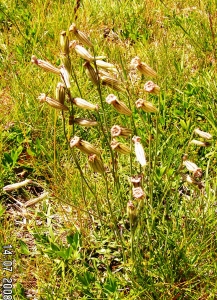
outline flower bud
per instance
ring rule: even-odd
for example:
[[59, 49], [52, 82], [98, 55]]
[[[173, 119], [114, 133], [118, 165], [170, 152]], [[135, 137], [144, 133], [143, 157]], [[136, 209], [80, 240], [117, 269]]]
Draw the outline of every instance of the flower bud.
[[65, 98], [65, 85], [63, 83], [59, 82], [57, 85], [56, 90], [56, 99], [62, 104], [64, 104]]
[[198, 128], [194, 130], [194, 133], [198, 134], [199, 136], [205, 139], [212, 139], [212, 135], [206, 132], [202, 131]]
[[132, 135], [132, 130], [127, 128], [122, 127], [117, 125], [114, 125], [111, 129], [111, 136], [114, 137], [121, 136], [128, 137], [131, 133]]
[[122, 85], [122, 83], [118, 80], [112, 77], [103, 75], [99, 75], [102, 82], [102, 85], [104, 85], [108, 86], [113, 89], [119, 92], [124, 92], [125, 90]]
[[18, 189], [27, 185], [33, 181], [29, 179], [27, 179], [21, 182], [8, 185], [4, 187], [3, 186], [3, 191], [7, 191], [6, 192]]
[[82, 126], [89, 127], [96, 126], [98, 125], [97, 121], [90, 120], [81, 118], [76, 118], [72, 121], [75, 123]]
[[116, 68], [113, 64], [105, 62], [105, 61], [100, 60], [96, 60], [96, 64], [98, 68], [99, 67], [106, 70], [116, 73], [118, 72]]
[[137, 160], [141, 165], [143, 167], [144, 167], [148, 164], [147, 163], [144, 150], [142, 144], [140, 142], [141, 138], [137, 136], [134, 136], [132, 139], [135, 144], [135, 152]]
[[83, 109], [92, 110], [98, 110], [98, 105], [93, 104], [81, 98], [73, 98], [72, 100], [73, 104], [74, 104], [78, 107]]
[[199, 146], [206, 147], [212, 145], [208, 142], [205, 142], [193, 139], [194, 140], [190, 141], [190, 144], [193, 144]]
[[88, 160], [89, 164], [95, 173], [96, 172], [103, 174], [105, 172], [105, 168], [104, 168], [102, 160], [95, 154], [91, 154], [90, 156], [89, 154]]
[[155, 94], [159, 94], [160, 90], [160, 87], [158, 85], [151, 81], [149, 81], [145, 83], [144, 87], [145, 91], [151, 93]]
[[143, 62], [141, 62], [140, 58], [137, 56], [131, 60], [131, 67], [135, 68], [141, 72], [143, 74], [147, 76], [151, 76], [153, 77], [157, 76], [157, 73], [149, 66]]
[[116, 110], [117, 111], [122, 114], [130, 116], [132, 115], [132, 111], [125, 105], [126, 104], [118, 100], [116, 96], [112, 94], [110, 94], [106, 97], [106, 101], [108, 104], [112, 104], [113, 106]]
[[194, 163], [188, 160], [187, 161], [187, 157], [186, 154], [183, 158], [183, 164], [187, 169], [190, 172], [192, 172], [194, 177], [198, 177], [198, 178], [202, 177], [202, 169], [200, 168]]
[[66, 31], [62, 31], [60, 34], [60, 44], [61, 50], [63, 54], [68, 55], [69, 53], [69, 42], [68, 35], [67, 37]]
[[72, 147], [76, 147], [84, 153], [89, 154], [96, 154], [96, 155], [100, 156], [100, 151], [94, 146], [88, 142], [83, 140], [80, 138], [76, 136], [75, 136], [71, 139], [70, 144], [71, 149]]
[[88, 61], [83, 64], [83, 65], [85, 69], [86, 74], [92, 82], [93, 84], [98, 85], [98, 76], [94, 69]]
[[62, 78], [67, 88], [70, 88], [70, 86], [71, 88], [70, 77], [69, 73], [65, 67], [66, 66], [62, 66], [60, 70], [61, 72]]
[[138, 213], [136, 208], [132, 201], [128, 201], [127, 206], [127, 215], [129, 218], [131, 222], [131, 223], [135, 223], [136, 222]]
[[71, 73], [71, 60], [69, 56], [70, 55], [62, 54], [60, 56], [62, 64], [62, 66], [63, 64], [65, 68], [70, 75]]
[[124, 144], [119, 142], [115, 140], [112, 140], [111, 145], [112, 150], [113, 150], [122, 154], [129, 154], [131, 152], [130, 148], [125, 145]]
[[94, 57], [83, 47], [78, 44], [77, 41], [73, 40], [75, 41], [71, 41], [69, 45], [70, 49], [74, 49], [79, 56], [84, 59], [91, 62], [92, 61], [94, 61]]
[[142, 99], [138, 99], [135, 103], [135, 104], [137, 108], [141, 108], [143, 111], [147, 112], [151, 112], [155, 113], [159, 111], [158, 110], [152, 103]]
[[80, 42], [89, 47], [90, 47], [94, 46], [92, 44], [84, 33], [77, 29], [75, 24], [74, 23], [70, 26], [69, 31], [69, 32], [73, 33]]
[[57, 68], [53, 66], [53, 65], [46, 61], [39, 59], [37, 59], [37, 57], [33, 55], [31, 59], [31, 62], [35, 64], [39, 67], [45, 70], [45, 71], [52, 72], [52, 73], [60, 75], [60, 69]]
[[42, 93], [38, 98], [40, 102], [46, 102], [52, 107], [56, 109], [58, 109], [65, 110], [65, 111], [69, 110], [69, 108], [63, 104], [56, 100], [46, 96], [46, 94]]

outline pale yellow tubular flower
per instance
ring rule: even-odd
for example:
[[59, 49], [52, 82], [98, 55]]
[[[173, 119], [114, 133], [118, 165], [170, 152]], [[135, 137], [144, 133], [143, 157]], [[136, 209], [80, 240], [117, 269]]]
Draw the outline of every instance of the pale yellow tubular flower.
[[109, 104], [113, 105], [114, 108], [120, 113], [125, 115], [130, 116], [132, 115], [132, 111], [125, 105], [126, 104], [118, 100], [118, 98], [113, 94], [109, 94], [106, 98], [106, 102]]
[[3, 191], [7, 191], [6, 192], [18, 189], [27, 185], [33, 181], [29, 179], [27, 179], [21, 182], [16, 183], [8, 185], [4, 187], [3, 186]]
[[98, 68], [99, 67], [106, 70], [116, 73], [118, 72], [116, 68], [113, 64], [100, 60], [96, 60], [96, 64]]
[[132, 139], [135, 144], [135, 152], [137, 160], [141, 165], [143, 167], [145, 167], [147, 164], [145, 153], [145, 152], [141, 143], [140, 142], [141, 138], [137, 136], [134, 136]]
[[120, 92], [124, 92], [125, 90], [120, 81], [114, 78], [109, 76], [101, 75], [99, 73], [100, 78], [102, 82], [102, 85], [104, 85], [108, 86], [113, 89]]
[[127, 137], [131, 134], [132, 134], [132, 130], [124, 127], [118, 126], [120, 125], [114, 125], [113, 127], [112, 125], [111, 132], [111, 136], [114, 137], [120, 136]]
[[190, 172], [192, 172], [194, 177], [198, 177], [198, 178], [202, 177], [202, 169], [200, 168], [194, 163], [186, 159], [186, 154], [183, 158], [183, 164], [187, 169]]
[[194, 140], [190, 141], [190, 144], [193, 144], [199, 146], [205, 147], [210, 146], [210, 143], [197, 140], [193, 139]]
[[73, 33], [78, 40], [85, 45], [89, 47], [93, 47], [93, 45], [87, 37], [83, 32], [77, 29], [75, 23], [73, 23], [69, 28], [69, 32]]
[[212, 135], [206, 132], [202, 131], [198, 128], [197, 127], [194, 131], [194, 133], [198, 134], [199, 136], [205, 139], [212, 139]]
[[105, 169], [102, 161], [101, 158], [100, 158], [95, 154], [91, 154], [90, 156], [89, 154], [88, 160], [89, 164], [94, 172], [97, 172], [103, 174], [105, 171]]
[[52, 107], [56, 109], [65, 110], [65, 111], [69, 110], [69, 108], [63, 104], [56, 100], [46, 96], [46, 94], [42, 93], [38, 98], [40, 102], [46, 102]]
[[74, 104], [78, 107], [83, 109], [92, 110], [98, 110], [98, 105], [93, 104], [81, 98], [73, 98], [72, 100], [73, 104]]
[[69, 53], [69, 39], [66, 33], [66, 31], [62, 31], [60, 34], [60, 44], [61, 50], [63, 54], [68, 55]]
[[133, 197], [136, 199], [143, 199], [145, 196], [143, 189], [140, 187], [133, 187], [132, 192], [133, 190]]
[[99, 156], [100, 156], [100, 151], [94, 146], [88, 142], [83, 140], [80, 138], [76, 136], [75, 136], [71, 139], [70, 144], [71, 149], [72, 147], [76, 147], [84, 153], [91, 155], [89, 154], [95, 154]]
[[160, 87], [158, 85], [151, 81], [147, 81], [149, 82], [146, 82], [144, 86], [144, 90], [149, 93], [156, 94], [156, 95], [160, 93]]
[[98, 76], [94, 69], [88, 61], [86, 61], [83, 65], [85, 69], [86, 74], [92, 82], [93, 84], [98, 85]]
[[142, 99], [138, 99], [135, 103], [135, 104], [137, 108], [141, 108], [142, 110], [146, 112], [157, 113], [158, 111], [158, 109], [150, 102]]
[[66, 66], [62, 66], [60, 70], [61, 72], [62, 78], [65, 84], [68, 89], [71, 87], [70, 78], [70, 77], [69, 73], [65, 67]]
[[122, 154], [129, 154], [131, 152], [130, 148], [126, 146], [126, 145], [115, 140], [112, 140], [111, 145], [112, 150], [113, 150]]
[[65, 85], [63, 83], [59, 82], [57, 85], [56, 90], [56, 98], [60, 103], [64, 104], [65, 98]]
[[45, 70], [45, 71], [52, 72], [52, 73], [60, 75], [60, 69], [57, 68], [48, 62], [40, 59], [37, 59], [37, 57], [33, 55], [31, 58], [31, 62], [38, 66], [39, 67]]
[[81, 126], [87, 127], [91, 127], [99, 125], [98, 124], [98, 122], [93, 120], [90, 120], [82, 118], [76, 118], [72, 121], [75, 123]]
[[131, 67], [135, 68], [143, 74], [147, 76], [149, 76], [153, 77], [157, 76], [157, 73], [149, 66], [145, 63], [143, 62], [141, 62], [140, 58], [137, 56], [131, 60]]

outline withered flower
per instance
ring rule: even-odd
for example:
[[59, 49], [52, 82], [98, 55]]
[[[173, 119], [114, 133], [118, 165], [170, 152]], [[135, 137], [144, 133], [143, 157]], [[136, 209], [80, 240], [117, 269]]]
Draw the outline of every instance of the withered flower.
[[130, 182], [134, 185], [132, 186], [137, 187], [141, 186], [142, 176], [143, 175], [136, 175], [138, 176], [134, 176], [130, 177]]
[[33, 181], [29, 179], [27, 179], [21, 182], [16, 183], [8, 185], [4, 187], [3, 186], [3, 190], [7, 192], [10, 191], [18, 189], [27, 185]]

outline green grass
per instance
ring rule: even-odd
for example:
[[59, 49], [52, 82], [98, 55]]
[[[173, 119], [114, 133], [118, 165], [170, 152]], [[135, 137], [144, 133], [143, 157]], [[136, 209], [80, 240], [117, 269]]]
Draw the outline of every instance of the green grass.
[[[0, 68], [1, 72], [0, 93], [0, 188], [0, 242], [1, 246], [12, 244], [14, 254], [8, 258], [14, 261], [13, 272], [3, 275], [13, 279], [13, 299], [20, 299], [174, 299], [217, 299], [217, 264], [216, 215], [217, 169], [216, 142], [217, 130], [216, 111], [217, 78], [216, 67], [216, 1], [182, 1], [177, 4], [170, 1], [59, 1], [2, 1], [0, 5]], [[80, 97], [99, 106], [99, 112], [83, 110], [70, 104], [68, 96], [64, 104], [70, 107], [70, 112], [64, 112], [65, 122], [60, 110], [56, 110], [45, 103], [40, 103], [37, 98], [42, 92], [54, 99], [56, 86], [60, 79], [57, 75], [46, 72], [31, 63], [32, 54], [60, 68], [60, 31], [68, 30], [73, 21], [82, 32], [88, 35], [93, 44], [92, 54], [106, 56], [106, 61], [115, 64], [126, 91], [118, 93], [105, 85], [94, 86], [85, 73], [83, 61], [73, 50], [70, 54], [72, 66], [70, 94], [74, 97]], [[103, 162], [107, 172], [103, 175], [93, 172], [88, 164], [87, 155], [76, 149], [71, 149], [68, 142], [75, 134], [100, 149]], [[110, 129], [114, 124], [132, 129], [132, 137], [118, 139], [132, 149], [130, 156], [115, 154], [108, 145], [111, 139]], [[183, 166], [182, 158], [186, 152], [189, 160], [197, 164], [203, 171], [202, 178], [195, 179], [202, 184], [202, 188], [184, 181], [183, 176], [191, 173]], [[137, 55], [159, 74], [153, 79], [137, 72], [130, 72], [130, 62]], [[111, 92], [132, 109], [132, 117], [120, 114], [104, 101]], [[142, 168], [136, 159], [132, 139], [133, 135], [140, 136], [147, 160], [146, 169]], [[134, 199], [129, 178], [142, 173], [142, 188], [146, 196], [141, 200]], [[209, 147], [200, 147], [188, 143], [193, 139], [203, 140], [192, 132], [198, 128], [213, 135]], [[91, 128], [69, 125], [69, 115], [77, 117], [97, 120], [100, 126]], [[136, 108], [135, 103], [140, 98], [145, 99], [158, 108], [158, 114], [147, 113]], [[1, 189], [6, 185], [22, 181], [27, 178], [32, 179], [32, 183], [17, 190], [6, 192]], [[151, 79], [162, 88], [159, 95], [149, 94], [144, 91], [144, 84]], [[50, 196], [25, 209], [21, 204], [47, 191]], [[127, 204], [131, 200], [135, 206], [134, 217], [127, 212]], [[1, 262], [5, 259], [1, 254]]]

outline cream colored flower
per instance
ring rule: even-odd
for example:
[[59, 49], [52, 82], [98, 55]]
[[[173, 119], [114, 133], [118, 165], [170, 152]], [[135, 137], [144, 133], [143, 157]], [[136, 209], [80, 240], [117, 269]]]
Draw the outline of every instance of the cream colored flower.
[[142, 99], [138, 99], [135, 103], [135, 104], [137, 108], [141, 108], [142, 110], [146, 112], [150, 112], [154, 113], [158, 112], [158, 109], [150, 102]]
[[141, 62], [140, 58], [137, 56], [131, 60], [131, 67], [135, 68], [143, 74], [147, 76], [151, 76], [153, 77], [157, 76], [157, 73], [149, 66], [143, 62]]
[[140, 187], [133, 187], [133, 197], [136, 199], [143, 199], [145, 196], [143, 189]]
[[100, 158], [95, 154], [91, 154], [90, 156], [89, 154], [88, 160], [89, 164], [95, 173], [96, 172], [103, 174], [105, 171], [105, 169], [102, 161], [101, 158]]
[[68, 70], [64, 67], [66, 66], [62, 66], [60, 70], [61, 72], [62, 78], [67, 88], [70, 88], [71, 86], [70, 80], [70, 76]]
[[109, 94], [106, 98], [106, 102], [109, 104], [113, 105], [113, 106], [119, 113], [130, 116], [132, 115], [132, 111], [125, 105], [126, 104], [122, 102], [118, 100], [118, 99], [115, 95], [111, 94]]
[[89, 39], [87, 37], [82, 31], [78, 30], [74, 22], [69, 28], [69, 32], [73, 33], [80, 42], [89, 47], [92, 47], [93, 46]]
[[205, 147], [210, 146], [210, 143], [197, 140], [193, 139], [194, 140], [190, 141], [190, 144], [193, 144], [199, 146]]
[[146, 92], [155, 94], [159, 94], [160, 90], [160, 87], [158, 85], [151, 81], [149, 81], [145, 83], [144, 88]]
[[111, 132], [111, 136], [114, 137], [121, 136], [128, 137], [131, 133], [132, 135], [132, 130], [127, 128], [122, 127], [118, 125], [114, 125], [113, 127], [112, 125]]
[[92, 82], [93, 84], [98, 85], [99, 79], [98, 81], [98, 76], [96, 72], [89, 62], [87, 60], [83, 65], [85, 69], [86, 74]]
[[186, 154], [183, 158], [183, 164], [187, 169], [190, 172], [192, 172], [194, 177], [198, 177], [198, 178], [202, 177], [202, 169], [200, 168], [194, 163], [188, 160], [187, 161], [187, 157]]
[[74, 104], [78, 107], [83, 109], [92, 110], [98, 110], [98, 105], [93, 104], [81, 98], [73, 98], [72, 100], [73, 104]]
[[130, 148], [126, 146], [126, 145], [115, 140], [112, 140], [111, 145], [112, 150], [113, 150], [122, 154], [129, 154], [131, 152]]
[[76, 118], [72, 121], [75, 123], [82, 126], [86, 127], [90, 127], [97, 126], [98, 124], [98, 122], [93, 120], [90, 120], [82, 118]]
[[100, 156], [100, 151], [94, 146], [88, 142], [84, 140], [83, 140], [79, 137], [77, 136], [75, 136], [71, 139], [70, 144], [71, 149], [72, 147], [76, 147], [84, 153], [91, 155], [89, 154], [95, 154], [99, 156]]
[[94, 57], [82, 46], [80, 46], [76, 40], [72, 40], [74, 41], [70, 41], [69, 45], [70, 49], [74, 49], [79, 56], [84, 59], [91, 62], [92, 61], [94, 61]]
[[202, 131], [198, 128], [197, 127], [194, 131], [194, 133], [198, 134], [199, 136], [205, 139], [212, 139], [212, 135], [206, 132]]
[[135, 152], [137, 160], [141, 165], [143, 167], [144, 167], [148, 164], [147, 163], [145, 155], [145, 152], [141, 143], [140, 142], [141, 138], [137, 136], [134, 136], [132, 139], [135, 144]]
[[56, 109], [65, 110], [65, 111], [69, 110], [69, 108], [63, 104], [56, 100], [46, 96], [46, 94], [42, 93], [38, 98], [40, 102], [46, 102], [52, 107]]
[[102, 85], [104, 85], [108, 86], [113, 89], [119, 92], [124, 92], [125, 90], [120, 81], [110, 76], [103, 75], [99, 74], [99, 76], [102, 82]]
[[33, 55], [31, 59], [31, 62], [35, 64], [39, 67], [45, 70], [45, 71], [52, 72], [52, 73], [60, 75], [60, 69], [57, 68], [53, 66], [53, 65], [46, 61], [39, 59], [37, 59], [37, 57]]

